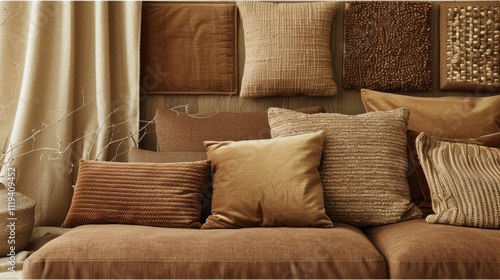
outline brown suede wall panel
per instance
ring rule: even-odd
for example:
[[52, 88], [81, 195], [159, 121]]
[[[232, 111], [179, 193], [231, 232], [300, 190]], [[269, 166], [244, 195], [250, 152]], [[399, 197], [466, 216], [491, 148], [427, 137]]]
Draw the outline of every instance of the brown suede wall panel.
[[344, 26], [345, 30], [344, 65], [343, 80], [345, 89], [355, 89], [368, 88], [377, 90], [404, 91], [419, 91], [431, 89], [431, 63], [432, 57], [430, 23], [431, 25], [431, 4], [427, 2], [360, 2], [348, 2], [346, 6]]
[[236, 7], [234, 3], [182, 3], [148, 2], [143, 4], [142, 10], [141, 59], [141, 92], [156, 94], [180, 93], [185, 94], [226, 94], [237, 93], [236, 38]]

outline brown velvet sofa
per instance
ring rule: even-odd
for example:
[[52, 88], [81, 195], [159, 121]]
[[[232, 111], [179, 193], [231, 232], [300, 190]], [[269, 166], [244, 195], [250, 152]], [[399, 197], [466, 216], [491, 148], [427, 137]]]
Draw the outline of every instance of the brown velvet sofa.
[[[235, 229], [210, 229], [167, 228], [125, 224], [89, 224], [79, 226], [53, 240], [34, 253], [24, 263], [23, 278], [152, 278], [391, 278], [500, 278], [500, 231], [496, 230], [428, 223], [420, 218], [387, 225], [358, 227], [344, 223], [334, 222], [334, 228], [294, 227], [255, 227]], [[235, 140], [271, 138], [265, 112], [221, 113], [213, 118], [192, 118], [186, 115], [173, 114], [159, 110], [157, 114], [157, 132], [160, 152], [168, 154], [170, 161], [177, 161], [187, 157], [196, 160], [200, 147], [199, 139], [217, 134], [222, 138], [231, 138]], [[159, 162], [165, 157], [157, 152], [134, 150], [129, 154], [132, 161]], [[201, 125], [205, 128], [201, 131], [193, 132], [184, 140], [186, 125], [193, 127]], [[179, 147], [174, 141], [181, 141], [189, 150], [170, 150], [166, 147]], [[322, 107], [304, 110], [308, 113], [323, 112]], [[168, 121], [169, 116], [182, 119], [179, 123]], [[221, 129], [220, 121], [227, 121]], [[209, 203], [205, 203], [205, 210], [210, 208]]]
[[162, 228], [131, 225], [87, 225], [78, 227], [47, 244], [25, 261], [23, 278], [184, 278], [500, 278], [500, 231], [430, 224], [420, 219], [395, 224], [361, 229], [345, 224], [335, 223], [333, 229], [303, 228], [259, 228], [208, 230]]

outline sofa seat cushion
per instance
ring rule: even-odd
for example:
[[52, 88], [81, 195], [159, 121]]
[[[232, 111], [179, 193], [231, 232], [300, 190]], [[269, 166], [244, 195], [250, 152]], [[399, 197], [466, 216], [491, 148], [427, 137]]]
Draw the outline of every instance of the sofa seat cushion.
[[196, 229], [159, 228], [146, 226], [111, 224], [107, 225], [86, 225], [75, 228], [66, 234], [50, 242], [29, 257], [25, 262], [23, 278], [197, 278], [387, 278], [385, 260], [362, 232], [358, 229], [350, 225], [335, 223], [335, 228], [258, 228], [202, 230]]
[[388, 270], [388, 277], [394, 278], [500, 278], [500, 230], [461, 227], [449, 225], [429, 224], [424, 219], [406, 221], [396, 224], [373, 227], [364, 231], [387, 260]]

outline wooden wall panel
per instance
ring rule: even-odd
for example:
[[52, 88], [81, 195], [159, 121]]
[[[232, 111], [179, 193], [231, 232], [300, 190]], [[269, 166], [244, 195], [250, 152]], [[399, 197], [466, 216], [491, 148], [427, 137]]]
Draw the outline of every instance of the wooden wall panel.
[[[178, 106], [187, 106], [190, 113], [221, 111], [243, 111], [266, 110], [273, 106], [292, 109], [317, 105], [323, 106], [327, 112], [333, 112], [347, 114], [357, 114], [365, 112], [359, 90], [343, 90], [342, 77], [342, 64], [344, 43], [343, 22], [345, 3], [341, 3], [334, 20], [334, 28], [332, 32], [332, 49], [334, 64], [334, 74], [338, 89], [337, 97], [311, 97], [307, 96], [275, 97], [252, 99], [240, 99], [238, 95], [228, 96], [198, 95], [149, 95], [141, 97], [141, 120], [149, 120], [153, 119], [157, 108], [172, 108]], [[395, 92], [414, 96], [431, 96], [435, 97], [448, 96], [482, 96], [482, 93], [453, 91], [440, 91], [439, 86], [439, 2], [432, 2], [432, 19], [431, 28], [433, 57], [432, 66], [433, 79], [432, 83], [433, 87], [432, 91], [418, 92]], [[244, 53], [242, 27], [239, 20], [238, 33], [239, 81], [241, 81], [244, 62]], [[156, 140], [154, 134], [150, 133], [141, 141], [141, 147], [152, 150], [156, 150]], [[154, 125], [148, 130], [154, 133]]]

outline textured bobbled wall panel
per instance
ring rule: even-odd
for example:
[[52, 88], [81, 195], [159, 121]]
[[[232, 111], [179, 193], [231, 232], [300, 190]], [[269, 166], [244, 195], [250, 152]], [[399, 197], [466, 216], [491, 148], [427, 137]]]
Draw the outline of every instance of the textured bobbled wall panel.
[[344, 28], [345, 35], [343, 80], [345, 89], [355, 89], [366, 88], [390, 91], [419, 91], [430, 90], [432, 79], [431, 72], [432, 64], [431, 33], [430, 29], [431, 19], [431, 4], [427, 2], [351, 2], [346, 5]]
[[500, 91], [500, 2], [476, 2], [442, 3], [440, 11], [440, 53], [441, 57], [440, 64], [440, 87], [444, 90], [461, 90], [495, 92]]

